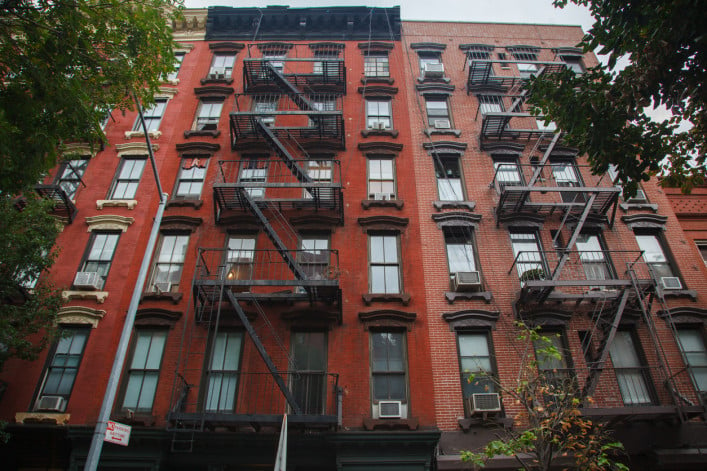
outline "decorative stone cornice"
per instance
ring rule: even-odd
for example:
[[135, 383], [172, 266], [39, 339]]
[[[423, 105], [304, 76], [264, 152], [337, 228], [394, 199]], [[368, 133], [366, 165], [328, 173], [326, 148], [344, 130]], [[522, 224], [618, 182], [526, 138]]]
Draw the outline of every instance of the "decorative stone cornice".
[[89, 156], [89, 158], [95, 157], [97, 151], [88, 144], [82, 143], [74, 143], [65, 145], [62, 149], [62, 154], [64, 157], [73, 155], [82, 156]]
[[394, 43], [381, 42], [377, 41], [370, 41], [368, 42], [364, 42], [358, 43], [357, 47], [364, 52], [369, 52], [367, 51], [376, 52], [387, 52], [394, 49]]
[[[117, 152], [117, 157], [121, 158], [127, 155], [148, 155], [148, 148], [146, 143], [142, 142], [130, 142], [132, 143], [119, 144], [115, 144], [115, 148]], [[152, 149], [154, 153], [159, 149], [159, 144], [152, 144]]]
[[155, 94], [155, 98], [165, 98], [170, 99], [177, 95], [178, 90], [177, 88], [165, 87], [160, 87], [158, 92], [159, 93]]
[[88, 226], [87, 232], [91, 232], [97, 230], [119, 230], [122, 232], [126, 232], [129, 226], [134, 222], [134, 218], [115, 215], [100, 215], [98, 216], [94, 216], [86, 217], [85, 219]]
[[137, 200], [97, 200], [96, 203], [97, 210], [101, 210], [105, 207], [125, 207], [130, 210], [133, 210], [137, 204]]
[[43, 424], [66, 425], [69, 423], [70, 418], [70, 414], [64, 413], [34, 412], [17, 412], [15, 415], [15, 422], [25, 424]]
[[667, 216], [663, 216], [655, 214], [645, 213], [640, 213], [642, 214], [626, 215], [621, 217], [621, 220], [631, 229], [641, 228], [654, 229], [665, 229], [668, 220]]
[[403, 144], [382, 141], [380, 142], [361, 142], [357, 145], [359, 150], [365, 153], [382, 153], [393, 152], [397, 153], [403, 150]]
[[98, 310], [83, 306], [66, 306], [60, 308], [56, 316], [55, 321], [58, 324], [88, 324], [95, 328], [97, 327], [101, 319], [105, 316], [106, 312], [105, 310]]
[[359, 321], [363, 323], [367, 329], [379, 327], [386, 327], [384, 328], [397, 327], [404, 328], [410, 331], [411, 325], [416, 321], [416, 313], [412, 313], [393, 309], [384, 309], [358, 313]]
[[194, 217], [175, 215], [173, 216], [167, 216], [163, 218], [160, 230], [163, 231], [172, 231], [193, 232], [203, 223], [203, 219], [198, 217]]
[[432, 215], [432, 220], [436, 222], [439, 228], [454, 226], [467, 226], [476, 228], [480, 223], [483, 215], [459, 211], [450, 211], [448, 212], [440, 213]]
[[198, 41], [203, 40], [206, 32], [206, 22], [208, 9], [187, 9], [183, 11], [183, 15], [181, 19], [173, 21], [172, 26], [174, 41]]
[[201, 152], [205, 153], [212, 154], [220, 149], [220, 144], [216, 143], [204, 142], [197, 141], [193, 142], [179, 143], [175, 145], [177, 153]]
[[94, 291], [72, 290], [66, 290], [62, 292], [62, 299], [66, 302], [72, 299], [92, 299], [99, 304], [103, 304], [108, 296], [109, 293], [106, 291]]
[[409, 218], [394, 217], [396, 216], [379, 215], [381, 216], [360, 217], [358, 220], [359, 225], [363, 227], [365, 232], [372, 231], [400, 231], [406, 227], [409, 222]]
[[142, 326], [164, 326], [173, 327], [182, 316], [182, 311], [174, 311], [158, 308], [145, 308], [137, 311], [135, 321], [135, 325]]
[[471, 309], [442, 313], [442, 319], [449, 323], [450, 330], [457, 330], [467, 328], [489, 328], [494, 329], [500, 316], [500, 311], [495, 311]]
[[707, 309], [697, 307], [685, 306], [680, 306], [678, 307], [672, 308], [667, 311], [663, 310], [659, 312], [659, 316], [663, 318], [668, 322], [672, 322], [674, 324], [700, 324], [707, 325]]

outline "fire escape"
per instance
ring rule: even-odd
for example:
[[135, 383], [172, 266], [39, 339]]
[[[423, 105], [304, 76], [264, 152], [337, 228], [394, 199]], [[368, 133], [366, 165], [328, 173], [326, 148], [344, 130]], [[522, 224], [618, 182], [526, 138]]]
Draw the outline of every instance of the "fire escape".
[[[570, 150], [561, 148], [562, 132], [525, 108], [528, 91], [524, 87], [529, 69], [534, 74], [557, 73], [566, 68], [562, 61], [545, 62], [534, 60], [491, 60], [490, 55], [483, 52], [484, 60], [470, 54], [467, 92], [477, 95], [481, 120], [480, 147], [488, 151], [511, 148], [524, 153], [530, 147], [527, 164], [508, 158], [494, 161], [494, 176], [489, 186], [495, 188], [499, 199], [495, 212], [498, 225], [522, 217], [538, 220], [554, 219], [560, 223], [555, 232], [553, 250], [541, 250], [538, 241], [525, 234], [514, 245], [515, 258], [507, 274], [517, 273], [522, 287], [515, 306], [521, 318], [530, 318], [564, 305], [571, 312], [584, 311], [591, 316], [593, 327], [582, 340], [587, 365], [586, 378], [581, 382], [583, 399], [593, 395], [599, 383], [624, 314], [628, 312], [643, 320], [651, 336], [658, 364], [653, 374], [656, 385], [662, 383], [666, 388], [656, 393], [655, 403], [671, 402], [664, 414], [684, 420], [698, 411], [687, 396], [694, 396], [694, 391], [686, 392], [669, 369], [667, 359], [653, 321], [652, 307], [655, 302], [667, 313], [667, 307], [650, 266], [643, 261], [642, 252], [607, 250], [583, 230], [587, 222], [613, 227], [620, 191], [610, 180], [592, 175], [574, 162], [574, 156]], [[624, 420], [629, 413], [607, 412], [608, 420]], [[562, 237], [563, 228], [570, 233], [565, 242]]]
[[[338, 375], [326, 372], [305, 378], [293, 366], [289, 354], [269, 320], [266, 306], [302, 305], [312, 321], [321, 324], [341, 323], [341, 292], [339, 284], [338, 253], [330, 248], [303, 244], [291, 224], [293, 218], [317, 219], [319, 225], [343, 224], [343, 197], [339, 162], [331, 157], [344, 146], [344, 124], [341, 105], [346, 83], [343, 46], [338, 44], [300, 45], [278, 43], [251, 46], [243, 71], [244, 93], [236, 96], [236, 109], [230, 114], [231, 148], [241, 154], [241, 160], [219, 161], [219, 173], [213, 186], [215, 218], [218, 224], [237, 223], [259, 228], [272, 243], [272, 248], [260, 249], [247, 245], [230, 246], [224, 249], [199, 248], [192, 290], [194, 319], [185, 342], [169, 420], [175, 432], [174, 448], [190, 450], [195, 433], [218, 426], [259, 428], [265, 425], [278, 425], [286, 413], [291, 426], [334, 427], [339, 423], [341, 395], [338, 386]], [[230, 393], [228, 410], [205, 399], [207, 385], [197, 386], [200, 372], [215, 354], [210, 341], [223, 326], [235, 322], [243, 327], [266, 367], [252, 372], [239, 369], [233, 382], [238, 388]], [[279, 348], [277, 352], [268, 352], [262, 335], [271, 336]], [[278, 368], [276, 358], [288, 357], [287, 369]], [[259, 333], [254, 326], [255, 319], [270, 328]]]

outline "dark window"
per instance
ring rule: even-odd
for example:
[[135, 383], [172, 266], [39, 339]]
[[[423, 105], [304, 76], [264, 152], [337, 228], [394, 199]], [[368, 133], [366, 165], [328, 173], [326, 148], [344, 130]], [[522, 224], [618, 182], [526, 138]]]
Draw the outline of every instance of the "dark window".
[[[143, 115], [146, 127], [148, 132], [158, 130], [163, 116], [165, 112], [168, 100], [165, 98], [157, 98], [155, 104], [148, 108], [143, 109]], [[144, 131], [138, 115], [132, 131]]]
[[650, 377], [648, 369], [643, 360], [639, 351], [636, 338], [631, 331], [618, 331], [610, 347], [610, 354], [624, 405], [649, 405], [654, 403], [653, 395], [650, 386]]
[[705, 347], [704, 335], [701, 328], [681, 328], [677, 330], [678, 335], [679, 345], [683, 354], [688, 369], [693, 379], [696, 389], [703, 393], [707, 393], [707, 351]]
[[91, 236], [86, 254], [79, 271], [82, 272], [95, 272], [99, 274], [101, 281], [99, 289], [102, 288], [109, 272], [120, 235], [120, 233], [93, 232]]
[[151, 291], [160, 293], [165, 292], [177, 292], [179, 288], [179, 284], [189, 239], [189, 235], [162, 235], [160, 246], [153, 262], [154, 266], [150, 285]]
[[387, 53], [368, 53], [364, 58], [364, 75], [367, 77], [389, 77], [390, 73], [389, 68], [389, 58]]
[[39, 395], [35, 406], [35, 410], [53, 410], [59, 412], [65, 411], [78, 371], [90, 330], [86, 327], [61, 328], [59, 339], [55, 345], [50, 357], [49, 363], [45, 370]]
[[146, 162], [146, 157], [123, 157], [121, 161], [109, 199], [134, 199], [136, 195], [137, 190]]
[[151, 412], [158, 383], [162, 358], [168, 332], [164, 330], [140, 330], [135, 332], [133, 351], [128, 370], [122, 409], [137, 412]]
[[439, 199], [443, 201], [462, 201], [465, 199], [459, 157], [455, 155], [434, 155], [433, 157], [437, 182]]
[[293, 364], [294, 371], [290, 376], [293, 396], [304, 414], [324, 414], [326, 406], [327, 374], [327, 341], [325, 332], [293, 332], [291, 337]]
[[206, 167], [208, 160], [208, 156], [198, 157], [200, 156], [191, 156], [182, 158], [174, 194], [175, 198], [188, 199], [199, 199], [203, 186], [206, 171]]
[[79, 187], [82, 183], [82, 178], [89, 161], [88, 157], [84, 157], [82, 158], [69, 160], [62, 163], [58, 174], [57, 183], [59, 186], [66, 194], [69, 199], [75, 199], [76, 193]]
[[405, 335], [401, 332], [371, 332], [371, 362], [373, 401], [386, 400], [407, 400], [406, 362], [406, 354]]
[[394, 234], [378, 234], [369, 236], [369, 288], [371, 293], [401, 293], [400, 264], [398, 242], [398, 236]]
[[702, 259], [705, 264], [707, 265], [707, 241], [695, 241], [695, 243], [700, 253]]
[[571, 71], [572, 70], [576, 75], [582, 75], [585, 71], [581, 56], [569, 55], [564, 55], [559, 57]]
[[235, 410], [239, 379], [240, 361], [242, 348], [243, 334], [239, 332], [218, 332], [212, 340], [213, 344], [206, 374], [206, 388], [204, 400], [204, 410], [212, 412], [231, 412]]

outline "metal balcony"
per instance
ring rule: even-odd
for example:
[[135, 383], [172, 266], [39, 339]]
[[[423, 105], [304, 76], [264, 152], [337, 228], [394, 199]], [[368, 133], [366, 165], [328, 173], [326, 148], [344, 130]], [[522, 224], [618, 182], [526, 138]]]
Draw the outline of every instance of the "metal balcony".
[[[614, 186], [601, 186], [602, 184], [611, 185], [610, 181], [603, 182], [603, 177], [579, 172], [583, 168], [589, 169], [591, 167], [564, 163], [549, 163], [539, 169], [538, 165], [508, 163], [497, 166], [490, 187], [495, 188], [500, 198], [496, 210], [497, 220], [502, 220], [522, 212], [528, 212], [544, 216], [555, 214], [565, 215], [569, 211], [569, 220], [579, 218], [587, 204], [591, 204], [589, 217], [607, 218], [612, 226], [621, 190]], [[524, 182], [532, 180], [536, 172], [535, 185], [529, 186]]]
[[[278, 94], [262, 94], [254, 96], [243, 94], [236, 95], [235, 109], [230, 115], [231, 146], [234, 151], [250, 146], [266, 143], [265, 137], [254, 122], [259, 119], [270, 128], [275, 136], [281, 140], [294, 140], [302, 146], [311, 143], [327, 145], [334, 150], [343, 150], [345, 134], [341, 97], [329, 94], [299, 94], [294, 96]], [[311, 104], [313, 109], [303, 109], [302, 102]]]
[[556, 73], [565, 69], [567, 65], [563, 62], [527, 61], [511, 60], [489, 60], [475, 59], [470, 61], [467, 82], [467, 93], [484, 90], [496, 90], [501, 92], [518, 87], [526, 81], [528, 77], [519, 71], [517, 63], [536, 67], [536, 72], [532, 75], [537, 75], [545, 73]]
[[[519, 302], [523, 304], [555, 301], [559, 302], [570, 301], [580, 304], [584, 301], [613, 301], [618, 299], [624, 290], [632, 287], [632, 281], [626, 270], [620, 270], [615, 267], [628, 267], [634, 271], [640, 286], [647, 288], [653, 285], [653, 278], [649, 267], [643, 260], [641, 251], [604, 250], [600, 251], [558, 250], [548, 251], [522, 251], [518, 253], [508, 271], [509, 276], [515, 272], [521, 284]], [[567, 254], [567, 259], [561, 264], [563, 254]]]
[[[272, 249], [238, 250], [199, 248], [198, 258], [193, 285], [195, 303], [206, 310], [228, 299], [222, 290], [229, 290], [239, 299], [269, 302], [284, 301], [292, 302], [303, 301], [339, 305], [341, 293], [339, 283], [339, 259], [337, 250], [288, 250], [289, 254], [295, 259], [305, 276], [301, 279], [297, 278], [278, 250]], [[197, 310], [197, 317], [203, 316], [204, 312]]]
[[[331, 43], [322, 43], [318, 44], [287, 44], [279, 47], [274, 46], [269, 49], [257, 44], [248, 46], [248, 56], [244, 61], [244, 89], [246, 93], [276, 92], [279, 87], [273, 74], [273, 70], [280, 73], [295, 87], [301, 90], [314, 90], [342, 94], [346, 94], [346, 67], [343, 57], [343, 44]], [[274, 53], [263, 57], [263, 51]]]
[[54, 184], [49, 185], [35, 185], [35, 191], [44, 198], [51, 200], [54, 204], [52, 214], [65, 219], [70, 223], [73, 221], [78, 211], [75, 205], [60, 185]]
[[[320, 160], [308, 159], [285, 161], [274, 158], [268, 159], [248, 159], [229, 161], [220, 161], [217, 179], [213, 186], [215, 211], [217, 222], [228, 216], [250, 214], [250, 210], [242, 192], [247, 192], [261, 207], [273, 205], [281, 212], [294, 211], [299, 215], [316, 213], [334, 218], [342, 223], [344, 210], [340, 166], [340, 162], [336, 160]], [[305, 175], [309, 177], [309, 181], [302, 181], [292, 169], [293, 164]]]
[[221, 373], [215, 381], [221, 388], [209, 388], [209, 378], [204, 379], [201, 388], [183, 384], [177, 394], [178, 398], [173, 403], [172, 411], [168, 414], [169, 428], [176, 430], [183, 429], [200, 431], [217, 427], [253, 427], [257, 429], [263, 426], [282, 424], [283, 414], [288, 414], [289, 425], [313, 427], [334, 427], [338, 422], [338, 374], [323, 372], [279, 371], [281, 375], [299, 406], [301, 413], [294, 413], [288, 405], [271, 374], [267, 372], [237, 372]]

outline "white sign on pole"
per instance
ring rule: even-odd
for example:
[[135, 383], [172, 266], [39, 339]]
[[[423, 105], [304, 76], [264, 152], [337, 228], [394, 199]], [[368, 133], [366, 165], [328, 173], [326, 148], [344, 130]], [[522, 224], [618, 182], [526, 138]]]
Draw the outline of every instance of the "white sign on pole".
[[107, 426], [106, 433], [104, 441], [124, 446], [128, 446], [130, 436], [131, 432], [131, 426], [111, 421], [107, 421]]

